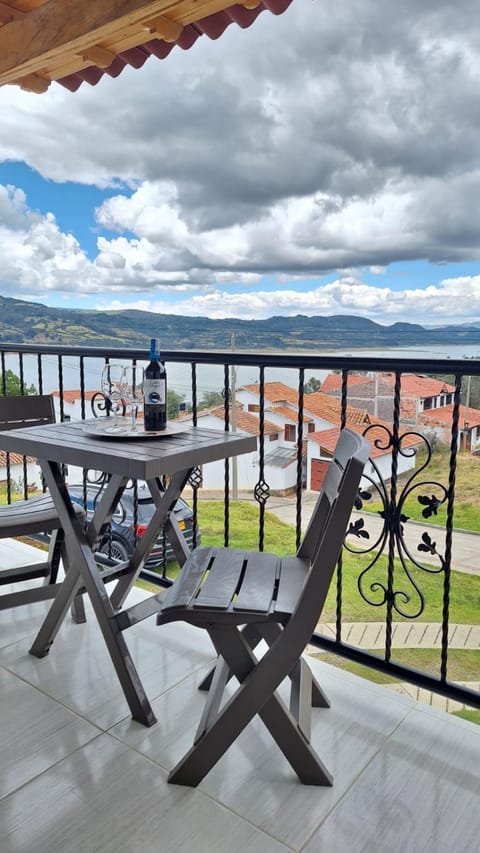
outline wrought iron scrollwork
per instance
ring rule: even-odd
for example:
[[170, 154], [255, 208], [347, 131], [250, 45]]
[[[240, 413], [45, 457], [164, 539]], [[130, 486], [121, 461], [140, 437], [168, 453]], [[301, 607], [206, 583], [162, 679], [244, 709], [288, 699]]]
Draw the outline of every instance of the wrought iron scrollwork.
[[[98, 391], [92, 395], [90, 404], [92, 413], [94, 417], [109, 416], [112, 408], [112, 402], [100, 391]], [[126, 407], [125, 402], [121, 399], [119, 411], [122, 416], [124, 416], [126, 412]]]
[[[417, 456], [418, 444], [424, 447], [425, 459], [400, 488], [396, 468], [392, 465], [392, 476], [388, 487], [375, 461], [370, 458], [370, 463], [373, 473], [365, 473], [362, 482], [369, 481], [368, 492], [364, 487], [358, 496], [354, 507], [360, 511], [366, 501], [381, 501], [382, 509], [375, 514], [369, 513], [351, 520], [348, 533], [355, 545], [345, 541], [345, 547], [351, 554], [367, 556], [368, 563], [358, 576], [357, 583], [360, 595], [371, 606], [380, 607], [388, 603], [403, 618], [413, 619], [421, 615], [426, 604], [421, 586], [419, 573], [440, 574], [445, 570], [445, 558], [440, 546], [433, 540], [430, 532], [421, 530], [419, 523], [407, 525], [411, 519], [407, 512], [407, 502], [415, 498], [422, 509], [421, 515], [426, 521], [437, 514], [439, 509], [447, 501], [448, 491], [444, 485], [434, 480], [422, 480], [422, 476], [431, 461], [432, 449], [428, 439], [417, 431], [408, 431], [397, 437], [384, 425], [374, 424], [365, 430], [365, 435], [374, 428], [383, 431], [384, 437], [373, 440], [373, 446], [383, 450], [389, 449], [399, 457]], [[417, 438], [416, 446], [412, 445], [411, 438]], [[390, 564], [395, 557], [395, 568]], [[429, 561], [428, 557], [433, 558], [435, 564]], [[439, 526], [439, 537], [442, 530]]]

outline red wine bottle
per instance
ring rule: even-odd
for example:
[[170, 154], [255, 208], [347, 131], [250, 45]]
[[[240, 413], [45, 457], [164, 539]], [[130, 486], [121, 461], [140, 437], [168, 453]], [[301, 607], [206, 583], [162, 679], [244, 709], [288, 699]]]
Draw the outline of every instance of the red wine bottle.
[[161, 431], [167, 428], [167, 376], [164, 364], [161, 361], [156, 339], [152, 339], [150, 349], [150, 361], [145, 371], [144, 378], [144, 425], [145, 431]]

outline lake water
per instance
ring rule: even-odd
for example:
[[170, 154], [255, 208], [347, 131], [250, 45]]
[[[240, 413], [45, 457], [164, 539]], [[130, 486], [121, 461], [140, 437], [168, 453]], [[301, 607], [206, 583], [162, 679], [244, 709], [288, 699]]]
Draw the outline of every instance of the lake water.
[[[319, 351], [316, 355], [366, 356], [414, 357], [437, 358], [441, 359], [470, 357], [480, 355], [480, 346], [464, 346], [460, 345], [440, 346], [424, 347], [396, 348], [382, 351], [372, 350]], [[223, 367], [214, 365], [199, 365], [197, 369], [197, 395], [200, 400], [203, 393], [210, 391], [220, 391], [223, 386]], [[189, 364], [168, 363], [167, 367], [168, 371], [168, 386], [190, 402], [191, 388], [191, 374]], [[58, 364], [56, 356], [44, 356], [42, 360], [43, 370], [43, 392], [51, 392], [59, 389]], [[68, 356], [63, 359], [63, 390], [78, 390], [80, 386], [79, 361], [74, 357]], [[87, 390], [95, 390], [99, 388], [103, 363], [101, 359], [85, 359], [85, 386]], [[297, 371], [277, 368], [268, 368], [265, 372], [265, 381], [280, 381], [297, 388], [298, 376]], [[257, 382], [259, 378], [258, 368], [253, 367], [236, 367], [236, 387]], [[24, 356], [25, 383], [38, 385], [37, 360], [35, 356]], [[19, 371], [18, 357], [8, 356], [6, 360], [6, 367], [18, 375]], [[321, 380], [325, 377], [327, 371], [315, 370], [308, 370], [304, 372], [306, 381], [313, 376]]]

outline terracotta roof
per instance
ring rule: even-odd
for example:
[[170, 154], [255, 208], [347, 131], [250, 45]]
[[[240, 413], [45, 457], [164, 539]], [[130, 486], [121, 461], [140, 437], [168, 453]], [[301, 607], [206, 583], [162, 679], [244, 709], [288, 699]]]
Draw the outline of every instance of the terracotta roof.
[[[10, 465], [22, 464], [24, 459], [22, 455], [15, 452], [9, 452], [9, 459]], [[7, 452], [0, 449], [0, 467], [5, 468], [7, 464]], [[29, 456], [25, 458], [27, 462], [34, 462], [36, 458]]]
[[[259, 417], [243, 410], [241, 404], [237, 404], [235, 420], [237, 429], [255, 436], [259, 435]], [[224, 406], [218, 406], [208, 409], [203, 409], [198, 411], [197, 416], [199, 418], [207, 416], [212, 416], [224, 421]], [[266, 420], [264, 422], [264, 432], [266, 435], [277, 434], [282, 428], [278, 425]], [[173, 420], [177, 422], [191, 421], [192, 417], [191, 413], [186, 413]]]
[[[343, 378], [342, 379], [342, 374], [338, 374], [332, 373], [333, 374], [328, 374], [322, 382], [321, 389], [324, 393], [329, 393], [333, 391], [341, 391]], [[355, 385], [364, 383], [367, 381], [371, 381], [371, 378], [359, 375], [349, 374], [347, 378], [347, 389]]]
[[[323, 430], [309, 434], [309, 439], [316, 441], [320, 447], [333, 455], [340, 431], [339, 426], [328, 430]], [[375, 458], [388, 455], [392, 452], [391, 448], [377, 447], [374, 442], [378, 439], [380, 443], [384, 445], [386, 436], [385, 430], [379, 425], [370, 427], [366, 437], [371, 444], [371, 450], [370, 457]], [[402, 448], [414, 447], [420, 445], [422, 441], [421, 437], [413, 435], [407, 433], [402, 443]], [[349, 428], [362, 435], [365, 431], [365, 427], [362, 428], [355, 424], [347, 423]], [[385, 425], [388, 429], [392, 429], [386, 423]]]
[[[82, 397], [82, 392], [79, 390], [64, 390], [61, 395], [59, 391], [53, 391], [50, 395], [56, 398], [63, 396], [63, 401], [70, 404], [74, 404], [77, 400], [80, 401]], [[91, 400], [93, 396], [101, 392], [98, 390], [94, 390], [90, 391], [84, 391], [84, 400]]]
[[[423, 399], [427, 397], [437, 396], [443, 393], [454, 393], [455, 387], [443, 381], [428, 377], [409, 374], [402, 374], [401, 379], [401, 394], [413, 396], [419, 399]], [[381, 377], [393, 386], [395, 382], [395, 378], [393, 374], [385, 374]]]
[[[422, 413], [419, 417], [419, 422], [425, 425], [433, 426], [437, 423], [439, 426], [452, 425], [454, 405], [450, 405], [429, 410]], [[470, 428], [475, 427], [480, 425], [480, 411], [477, 409], [460, 405], [459, 408], [459, 428], [463, 430], [465, 422], [468, 422]]]
[[[286, 419], [296, 423], [298, 422], [298, 411], [288, 407], [284, 406], [273, 406], [270, 412], [273, 414], [277, 414]], [[312, 418], [307, 414], [303, 414], [303, 422], [311, 422]]]
[[[341, 413], [341, 401], [337, 398], [320, 391], [305, 395], [304, 402], [304, 409], [316, 416], [328, 420], [334, 418], [335, 422], [340, 423]], [[346, 412], [349, 422], [364, 426], [370, 422], [370, 418], [368, 414], [365, 410], [347, 406]]]
[[[297, 390], [281, 382], [268, 382], [264, 384], [264, 398], [270, 402], [277, 403], [287, 402], [292, 404], [298, 409], [299, 394]], [[253, 394], [260, 396], [260, 385], [257, 383], [243, 386], [239, 390], [245, 390]]]
[[232, 5], [230, 0], [139, 0], [4, 0], [0, 5], [0, 84], [15, 83], [27, 90], [39, 93], [45, 92], [53, 79], [73, 92], [84, 83], [96, 85], [103, 76], [118, 77], [126, 67], [140, 68], [150, 56], [164, 60], [177, 45], [183, 50], [189, 50], [202, 35], [215, 40], [233, 23], [243, 28], [249, 27], [262, 12], [267, 10], [276, 15], [283, 13], [292, 0], [246, 0], [242, 3]]

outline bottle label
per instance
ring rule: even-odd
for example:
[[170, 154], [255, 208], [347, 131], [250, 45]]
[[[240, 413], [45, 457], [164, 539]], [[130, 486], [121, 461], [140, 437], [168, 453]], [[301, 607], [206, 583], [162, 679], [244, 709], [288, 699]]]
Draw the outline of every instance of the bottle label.
[[166, 386], [165, 379], [146, 379], [144, 383], [144, 394], [145, 404], [150, 405], [164, 405], [166, 401]]

